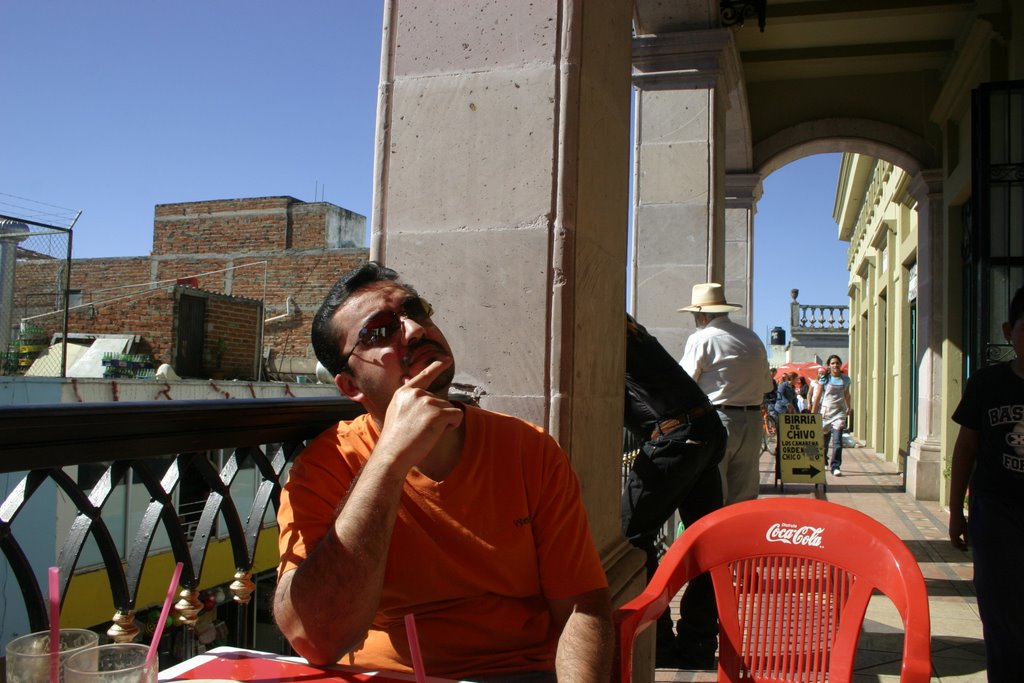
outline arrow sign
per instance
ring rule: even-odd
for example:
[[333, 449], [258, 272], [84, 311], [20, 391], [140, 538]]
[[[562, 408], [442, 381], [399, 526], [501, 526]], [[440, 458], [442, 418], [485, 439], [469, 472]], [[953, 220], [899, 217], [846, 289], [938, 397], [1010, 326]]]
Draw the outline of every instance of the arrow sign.
[[783, 483], [825, 484], [824, 454], [822, 448], [822, 424], [820, 415], [805, 413], [779, 414], [777, 461], [777, 470]]

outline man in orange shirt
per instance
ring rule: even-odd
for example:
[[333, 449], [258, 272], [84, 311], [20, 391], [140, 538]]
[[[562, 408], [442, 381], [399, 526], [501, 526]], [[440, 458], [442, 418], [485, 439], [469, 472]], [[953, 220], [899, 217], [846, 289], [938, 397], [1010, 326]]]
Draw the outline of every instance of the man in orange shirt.
[[313, 322], [313, 349], [342, 392], [365, 407], [367, 414], [325, 431], [301, 454], [289, 474], [279, 512], [281, 562], [274, 610], [278, 624], [297, 652], [315, 663], [349, 662], [373, 668], [408, 669], [411, 665], [403, 616], [414, 613], [427, 673], [478, 680], [559, 680], [608, 681], [613, 641], [607, 582], [589, 531], [577, 481], [564, 453], [548, 435], [519, 419], [448, 401], [447, 396], [455, 367], [448, 341], [432, 321], [432, 308], [391, 270], [370, 262], [341, 278], [328, 295]]

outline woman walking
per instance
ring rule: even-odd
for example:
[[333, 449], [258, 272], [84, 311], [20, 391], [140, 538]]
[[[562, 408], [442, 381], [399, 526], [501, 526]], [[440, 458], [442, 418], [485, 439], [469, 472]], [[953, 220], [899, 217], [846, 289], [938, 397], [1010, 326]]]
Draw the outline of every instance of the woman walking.
[[828, 373], [820, 379], [813, 411], [822, 413], [825, 447], [827, 452], [831, 442], [831, 455], [826, 467], [831, 469], [833, 476], [841, 476], [842, 454], [843, 450], [842, 435], [848, 423], [849, 416], [852, 412], [850, 393], [850, 378], [841, 372], [842, 360], [838, 355], [831, 355], [827, 361]]

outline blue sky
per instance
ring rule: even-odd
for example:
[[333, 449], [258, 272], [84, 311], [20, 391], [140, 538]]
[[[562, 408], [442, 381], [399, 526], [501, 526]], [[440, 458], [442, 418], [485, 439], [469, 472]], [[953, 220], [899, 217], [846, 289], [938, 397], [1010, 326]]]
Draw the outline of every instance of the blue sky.
[[[324, 186], [323, 199], [366, 215], [370, 209], [374, 131], [383, 0], [272, 2], [268, 0], [215, 0], [204, 2], [103, 0], [83, 1], [0, 2], [0, 89], [5, 101], [0, 118], [0, 192], [83, 211], [75, 230], [75, 257], [147, 254], [151, 248], [154, 204], [248, 196], [289, 195], [312, 201], [318, 186]], [[18, 203], [2, 194], [1, 202]]]
[[[154, 204], [253, 196], [290, 195], [302, 200], [322, 199], [368, 216], [371, 208], [373, 151], [383, 0], [304, 0], [294, 3], [258, 0], [163, 1], [96, 0], [91, 2], [6, 0], [0, 3], [0, 91], [6, 100], [0, 112], [0, 212], [28, 217], [29, 210], [55, 211], [57, 223], [71, 214], [25, 200], [82, 211], [74, 232], [74, 257], [145, 255], [151, 250]], [[768, 177], [756, 217], [754, 330], [763, 337], [772, 325], [788, 326], [789, 289], [800, 288], [803, 303], [845, 303], [847, 287], [846, 244], [838, 242], [831, 215], [839, 155], [822, 155], [790, 164]]]
[[799, 301], [805, 304], [847, 304], [849, 275], [847, 268], [849, 243], [839, 241], [837, 225], [832, 217], [841, 155], [836, 153], [814, 155], [789, 164], [769, 175], [763, 182], [764, 191], [755, 215], [754, 256], [754, 331], [765, 340], [769, 328], [779, 325], [784, 328], [789, 339], [790, 289], [800, 290]]

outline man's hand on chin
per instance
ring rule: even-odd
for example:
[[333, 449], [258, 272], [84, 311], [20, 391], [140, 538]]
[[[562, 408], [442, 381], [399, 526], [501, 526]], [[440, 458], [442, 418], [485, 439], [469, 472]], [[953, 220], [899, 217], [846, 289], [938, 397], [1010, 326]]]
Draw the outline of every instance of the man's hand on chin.
[[406, 380], [403, 386], [396, 390], [387, 410], [379, 442], [374, 449], [375, 457], [383, 454], [402, 465], [403, 471], [407, 471], [418, 464], [434, 447], [445, 432], [459, 427], [463, 418], [463, 411], [444, 398], [431, 391], [431, 387], [453, 367], [451, 357], [446, 356], [444, 360], [434, 360], [421, 371]]

